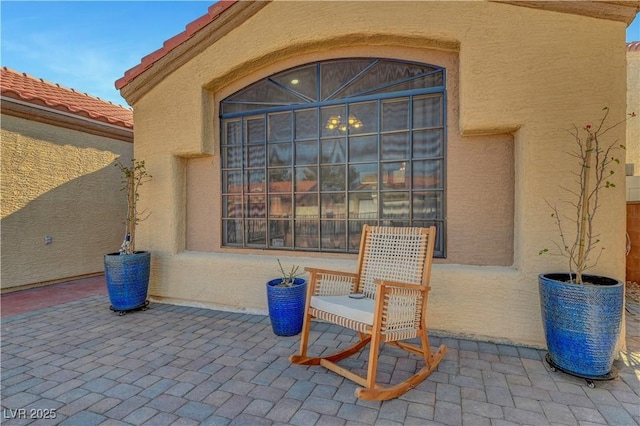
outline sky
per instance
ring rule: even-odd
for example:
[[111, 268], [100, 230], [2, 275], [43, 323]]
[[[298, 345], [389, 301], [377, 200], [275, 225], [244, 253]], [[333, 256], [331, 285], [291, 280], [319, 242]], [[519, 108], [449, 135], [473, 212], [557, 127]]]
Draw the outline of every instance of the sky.
[[[143, 57], [162, 47], [164, 41], [183, 31], [187, 24], [207, 13], [208, 7], [215, 1], [126, 1], [13, 1], [1, 0], [0, 5], [0, 65], [39, 78], [121, 105], [128, 106], [113, 84], [129, 69], [139, 64]], [[627, 41], [640, 41], [640, 16], [627, 28]]]

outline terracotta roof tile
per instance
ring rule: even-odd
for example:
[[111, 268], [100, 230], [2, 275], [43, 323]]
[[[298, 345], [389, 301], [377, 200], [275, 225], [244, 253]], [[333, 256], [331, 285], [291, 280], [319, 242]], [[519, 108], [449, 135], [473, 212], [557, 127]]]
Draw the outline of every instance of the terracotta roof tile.
[[640, 41], [637, 41], [633, 42], [627, 43], [627, 51], [629, 51], [640, 52]]
[[198, 31], [210, 23], [214, 21], [226, 10], [240, 0], [234, 0], [224, 1], [222, 0], [215, 3], [208, 8], [208, 13], [190, 23], [186, 26], [184, 31], [164, 42], [163, 47], [142, 58], [141, 63], [126, 71], [123, 77], [115, 81], [115, 89], [121, 89], [136, 78], [156, 62], [165, 56], [172, 50], [192, 37]]
[[132, 110], [66, 87], [33, 77], [25, 73], [20, 73], [9, 68], [2, 66], [0, 82], [0, 93], [4, 96], [24, 101], [36, 105], [45, 106], [50, 108], [129, 129], [133, 129], [133, 114]]

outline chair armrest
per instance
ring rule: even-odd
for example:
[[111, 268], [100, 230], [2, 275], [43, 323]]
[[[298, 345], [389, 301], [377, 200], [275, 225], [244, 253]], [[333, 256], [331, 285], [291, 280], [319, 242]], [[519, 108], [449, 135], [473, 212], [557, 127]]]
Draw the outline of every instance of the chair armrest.
[[430, 287], [406, 283], [383, 280], [375, 280], [376, 288], [376, 314], [378, 321], [378, 327], [384, 327], [387, 341], [407, 338], [405, 332], [410, 334], [423, 327], [427, 298]]
[[304, 270], [310, 273], [309, 286], [309, 295], [345, 295], [355, 292], [358, 281], [358, 275], [354, 273], [328, 270], [308, 267]]
[[431, 288], [428, 286], [424, 286], [413, 284], [406, 283], [402, 282], [398, 282], [386, 280], [380, 280], [378, 279], [373, 282], [379, 287], [395, 287], [418, 291], [423, 292], [428, 292]]

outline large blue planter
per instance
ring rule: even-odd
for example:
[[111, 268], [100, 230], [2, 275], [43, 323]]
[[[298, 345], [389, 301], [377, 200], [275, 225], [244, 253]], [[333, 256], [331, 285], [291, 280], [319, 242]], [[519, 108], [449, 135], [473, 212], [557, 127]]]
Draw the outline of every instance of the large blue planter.
[[620, 336], [624, 302], [624, 287], [621, 281], [605, 277], [584, 274], [583, 281], [595, 284], [572, 284], [565, 281], [569, 279], [567, 273], [540, 274], [538, 278], [542, 318], [549, 355], [553, 366], [565, 372], [581, 377], [596, 379], [610, 374], [616, 353], [615, 349]]
[[105, 274], [106, 282], [112, 310], [123, 312], [140, 308], [146, 306], [146, 301], [149, 281], [150, 267], [150, 252], [143, 251], [128, 255], [122, 255], [118, 253], [107, 254], [104, 256]]
[[301, 332], [303, 324], [307, 285], [307, 280], [300, 278], [295, 278], [292, 287], [282, 287], [276, 286], [281, 282], [280, 278], [269, 281], [266, 285], [268, 307], [272, 328], [274, 333], [279, 336], [294, 336]]

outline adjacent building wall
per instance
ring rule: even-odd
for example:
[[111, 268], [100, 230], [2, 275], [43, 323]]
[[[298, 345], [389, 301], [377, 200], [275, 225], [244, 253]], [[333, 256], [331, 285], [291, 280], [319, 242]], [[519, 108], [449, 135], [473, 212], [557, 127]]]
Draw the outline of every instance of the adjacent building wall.
[[[355, 256], [263, 251], [239, 251], [220, 247], [220, 208], [218, 102], [239, 88], [282, 69], [319, 59], [354, 54], [411, 59], [438, 65], [452, 57], [457, 71], [448, 77], [448, 209], [450, 257], [434, 266], [429, 311], [430, 329], [443, 332], [541, 346], [544, 341], [539, 312], [537, 274], [567, 269], [564, 258], [537, 255], [542, 248], [550, 247], [558, 235], [546, 201], [554, 203], [567, 198], [560, 185], [571, 185], [573, 164], [567, 154], [574, 142], [566, 130], [598, 120], [604, 105], [610, 107], [612, 121], [625, 118], [626, 60], [624, 23], [489, 2], [374, 2], [340, 2], [338, 13], [334, 2], [272, 2], [169, 76], [134, 103], [136, 158], [144, 159], [155, 180], [142, 189], [142, 203], [153, 215], [140, 225], [139, 247], [153, 252], [151, 294], [157, 300], [266, 312], [265, 282], [276, 275], [276, 257], [289, 264], [348, 270], [355, 269]], [[607, 248], [593, 272], [624, 279], [625, 203], [622, 163], [613, 178], [619, 185], [603, 194], [603, 208], [598, 219], [603, 247]], [[489, 224], [477, 219], [475, 210], [464, 207], [484, 201], [490, 205]], [[509, 245], [494, 260], [473, 260], [472, 253], [490, 252], [500, 243]], [[610, 132], [611, 137], [625, 139], [624, 125]], [[476, 155], [481, 157], [477, 169], [467, 165]], [[493, 220], [510, 216], [497, 227]], [[493, 183], [478, 186], [477, 180]]]
[[[633, 164], [633, 176], [640, 176], [640, 41], [627, 44], [627, 114], [635, 113], [637, 118], [627, 121], [626, 163]], [[633, 198], [640, 201], [640, 194]], [[640, 182], [640, 177], [635, 179], [636, 182]]]
[[8, 115], [3, 114], [1, 134], [1, 212], [1, 255], [2, 259], [1, 288], [5, 290], [28, 285], [34, 285], [103, 272], [103, 254], [118, 251], [124, 232], [123, 218], [126, 211], [126, 197], [120, 191], [120, 171], [114, 166], [115, 160], [130, 161], [133, 150], [132, 143]]

